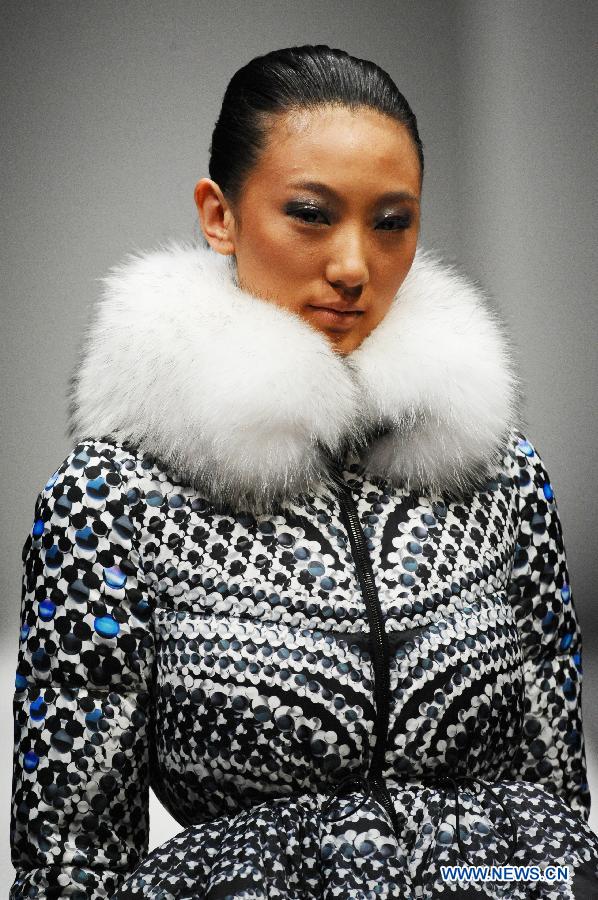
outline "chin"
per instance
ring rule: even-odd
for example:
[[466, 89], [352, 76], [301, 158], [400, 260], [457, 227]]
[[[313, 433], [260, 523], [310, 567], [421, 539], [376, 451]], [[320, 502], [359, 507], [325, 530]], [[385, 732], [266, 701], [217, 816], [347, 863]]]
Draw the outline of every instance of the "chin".
[[356, 337], [351, 340], [337, 341], [330, 339], [333, 349], [340, 355], [348, 355], [358, 348], [364, 339], [364, 337]]

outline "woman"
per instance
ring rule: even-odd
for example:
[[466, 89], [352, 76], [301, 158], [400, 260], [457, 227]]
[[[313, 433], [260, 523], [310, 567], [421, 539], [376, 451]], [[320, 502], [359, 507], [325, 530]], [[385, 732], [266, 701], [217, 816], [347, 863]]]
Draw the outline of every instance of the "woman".
[[[40, 493], [24, 551], [22, 622], [15, 690], [15, 744], [11, 841], [17, 875], [10, 897], [137, 898], [591, 897], [598, 889], [598, 840], [587, 824], [590, 806], [581, 718], [581, 643], [555, 498], [544, 463], [520, 424], [521, 392], [508, 336], [477, 287], [417, 248], [424, 160], [416, 119], [391, 78], [376, 65], [325, 46], [286, 48], [253, 60], [233, 75], [213, 135], [209, 173], [194, 189], [205, 246], [176, 244], [134, 257], [112, 272], [71, 385], [69, 434], [74, 446]], [[521, 881], [444, 881], [441, 864], [534, 865]], [[148, 855], [148, 786], [185, 830]], [[569, 881], [548, 881], [548, 864], [570, 866]]]

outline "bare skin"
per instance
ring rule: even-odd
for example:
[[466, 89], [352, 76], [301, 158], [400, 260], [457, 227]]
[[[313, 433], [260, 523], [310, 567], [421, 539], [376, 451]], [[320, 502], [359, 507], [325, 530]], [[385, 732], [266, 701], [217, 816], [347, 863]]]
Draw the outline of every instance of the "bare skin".
[[239, 285], [249, 293], [289, 309], [327, 336], [333, 348], [342, 355], [353, 352], [383, 319], [413, 262], [420, 228], [421, 177], [418, 154], [406, 127], [368, 107], [352, 111], [345, 107], [327, 106], [270, 116], [267, 145], [247, 176], [236, 208], [229, 204], [216, 182], [204, 177], [196, 184], [194, 195], [203, 232], [213, 250], [225, 255], [235, 254]]

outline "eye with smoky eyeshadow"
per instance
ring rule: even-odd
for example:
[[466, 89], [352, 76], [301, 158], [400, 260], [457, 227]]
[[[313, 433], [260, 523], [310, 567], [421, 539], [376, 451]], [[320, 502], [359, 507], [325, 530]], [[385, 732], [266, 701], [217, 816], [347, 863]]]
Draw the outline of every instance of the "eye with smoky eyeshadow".
[[[326, 210], [310, 202], [302, 201], [291, 201], [285, 205], [285, 213], [290, 216], [308, 224], [329, 224], [332, 217]], [[411, 213], [403, 213], [401, 214], [390, 214], [383, 217], [378, 224], [384, 226], [390, 223], [396, 223], [396, 227], [392, 228], [383, 227], [378, 230], [391, 231], [404, 230], [410, 227], [413, 221]], [[324, 223], [315, 221], [313, 217], [319, 216], [324, 217]]]

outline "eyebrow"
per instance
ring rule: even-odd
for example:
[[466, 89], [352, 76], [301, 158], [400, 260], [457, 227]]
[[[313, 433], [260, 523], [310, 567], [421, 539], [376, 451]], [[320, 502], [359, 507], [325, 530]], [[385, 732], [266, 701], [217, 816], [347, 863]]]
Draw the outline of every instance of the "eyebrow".
[[[340, 199], [336, 191], [320, 181], [298, 181], [289, 183], [289, 187], [312, 191], [336, 200]], [[389, 191], [379, 196], [378, 201], [382, 203], [390, 203], [408, 200], [419, 204], [419, 198], [407, 191]]]

